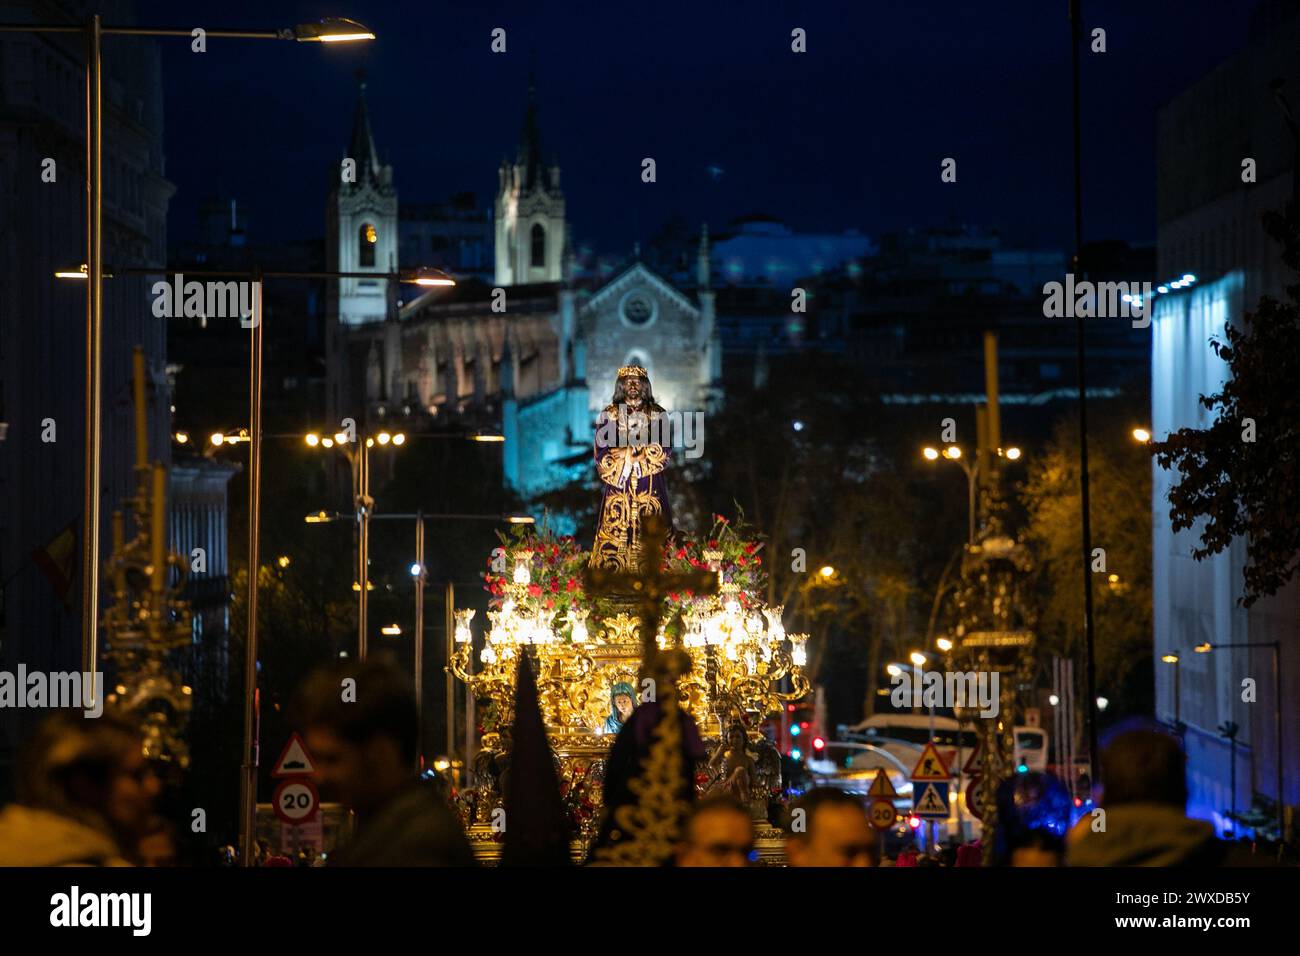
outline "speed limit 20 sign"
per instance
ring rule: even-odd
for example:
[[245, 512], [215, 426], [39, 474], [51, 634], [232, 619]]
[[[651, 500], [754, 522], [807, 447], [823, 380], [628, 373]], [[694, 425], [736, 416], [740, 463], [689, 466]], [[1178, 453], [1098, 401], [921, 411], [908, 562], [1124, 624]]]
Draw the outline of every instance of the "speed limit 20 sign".
[[285, 779], [276, 788], [273, 798], [274, 810], [281, 820], [288, 824], [301, 824], [313, 818], [318, 811], [320, 800], [315, 786], [308, 778]]

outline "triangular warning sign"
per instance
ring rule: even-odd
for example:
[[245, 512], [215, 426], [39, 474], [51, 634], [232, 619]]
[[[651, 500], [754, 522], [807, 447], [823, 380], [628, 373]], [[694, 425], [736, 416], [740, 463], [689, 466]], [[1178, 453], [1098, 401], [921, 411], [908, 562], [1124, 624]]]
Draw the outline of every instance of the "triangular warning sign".
[[897, 792], [890, 781], [885, 770], [882, 768], [877, 770], [875, 778], [868, 792], [868, 796], [875, 798], [891, 799], [897, 796]]
[[949, 811], [946, 799], [940, 795], [939, 788], [933, 783], [924, 785], [919, 796], [915, 800], [913, 812], [918, 816], [929, 816], [938, 815], [946, 817]]
[[962, 773], [968, 775], [975, 775], [981, 773], [979, 759], [981, 749], [981, 745], [977, 742], [969, 757], [966, 761], [962, 768]]
[[910, 776], [913, 781], [948, 781], [951, 776], [945, 762], [931, 742], [926, 744], [921, 756], [913, 770]]
[[314, 774], [315, 770], [314, 765], [299, 734], [294, 732], [274, 766], [270, 776], [275, 778]]

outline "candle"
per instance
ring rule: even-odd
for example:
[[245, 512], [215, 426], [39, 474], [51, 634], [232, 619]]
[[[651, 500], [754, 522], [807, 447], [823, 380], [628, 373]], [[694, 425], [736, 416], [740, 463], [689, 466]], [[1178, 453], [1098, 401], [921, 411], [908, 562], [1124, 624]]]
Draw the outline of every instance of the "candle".
[[133, 397], [135, 420], [135, 465], [138, 470], [148, 468], [148, 433], [145, 372], [145, 355], [142, 347], [136, 346], [133, 353]]
[[166, 518], [166, 472], [161, 462], [155, 462], [153, 472], [151, 546], [151, 555], [152, 573], [151, 588], [156, 593], [160, 593], [164, 588], [166, 579], [165, 548]]

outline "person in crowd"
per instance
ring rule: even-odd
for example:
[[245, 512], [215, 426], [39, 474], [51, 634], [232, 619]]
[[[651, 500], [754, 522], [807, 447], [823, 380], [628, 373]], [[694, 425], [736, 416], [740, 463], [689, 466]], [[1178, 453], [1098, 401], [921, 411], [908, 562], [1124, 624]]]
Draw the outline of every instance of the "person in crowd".
[[90, 719], [78, 711], [58, 712], [45, 720], [24, 747], [19, 758], [15, 802], [0, 812], [0, 866], [123, 866], [137, 864], [137, 846], [148, 830], [161, 785], [143, 752], [143, 737], [135, 726], [109, 713]]
[[1016, 773], [999, 784], [996, 794], [997, 822], [994, 855], [995, 865], [1018, 867], [1054, 867], [1064, 865], [1065, 837], [1070, 824], [1072, 800], [1064, 784], [1052, 775], [1040, 772]]
[[730, 796], [716, 795], [705, 799], [695, 805], [685, 827], [683, 839], [676, 850], [675, 863], [677, 867], [743, 867], [749, 865], [754, 849], [754, 830], [750, 815], [742, 804]]
[[1185, 773], [1185, 756], [1177, 738], [1148, 724], [1136, 723], [1119, 727], [1101, 752], [1101, 798], [1098, 809], [1082, 817], [1068, 838], [1066, 857], [1069, 866], [1203, 867], [1249, 865], [1252, 861], [1231, 844], [1218, 840], [1210, 822], [1187, 818], [1185, 811], [1188, 795]]
[[348, 843], [330, 855], [331, 866], [471, 866], [475, 859], [456, 816], [432, 789], [416, 780], [417, 712], [409, 677], [390, 663], [374, 660], [364, 663], [341, 662], [318, 671], [306, 683], [296, 704], [297, 720], [316, 767], [316, 778], [325, 799], [337, 799], [356, 813], [356, 830]]
[[793, 867], [869, 867], [877, 864], [877, 836], [871, 828], [862, 804], [857, 798], [836, 788], [820, 787], [808, 791], [793, 804], [786, 825], [785, 850], [787, 861]]

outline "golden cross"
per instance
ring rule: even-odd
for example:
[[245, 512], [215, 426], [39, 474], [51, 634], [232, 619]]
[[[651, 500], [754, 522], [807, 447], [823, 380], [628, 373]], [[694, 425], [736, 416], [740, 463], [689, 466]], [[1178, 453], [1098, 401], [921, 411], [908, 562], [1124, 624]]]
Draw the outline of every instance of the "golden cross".
[[666, 572], [661, 566], [667, 535], [667, 528], [660, 514], [649, 514], [642, 519], [637, 569], [633, 571], [619, 571], [588, 567], [586, 589], [590, 593], [632, 600], [639, 618], [643, 645], [643, 669], [653, 670], [652, 663], [658, 653], [657, 636], [663, 598], [670, 593], [690, 590], [697, 595], [714, 594], [718, 589], [717, 573], [707, 568], [693, 568], [687, 572]]

